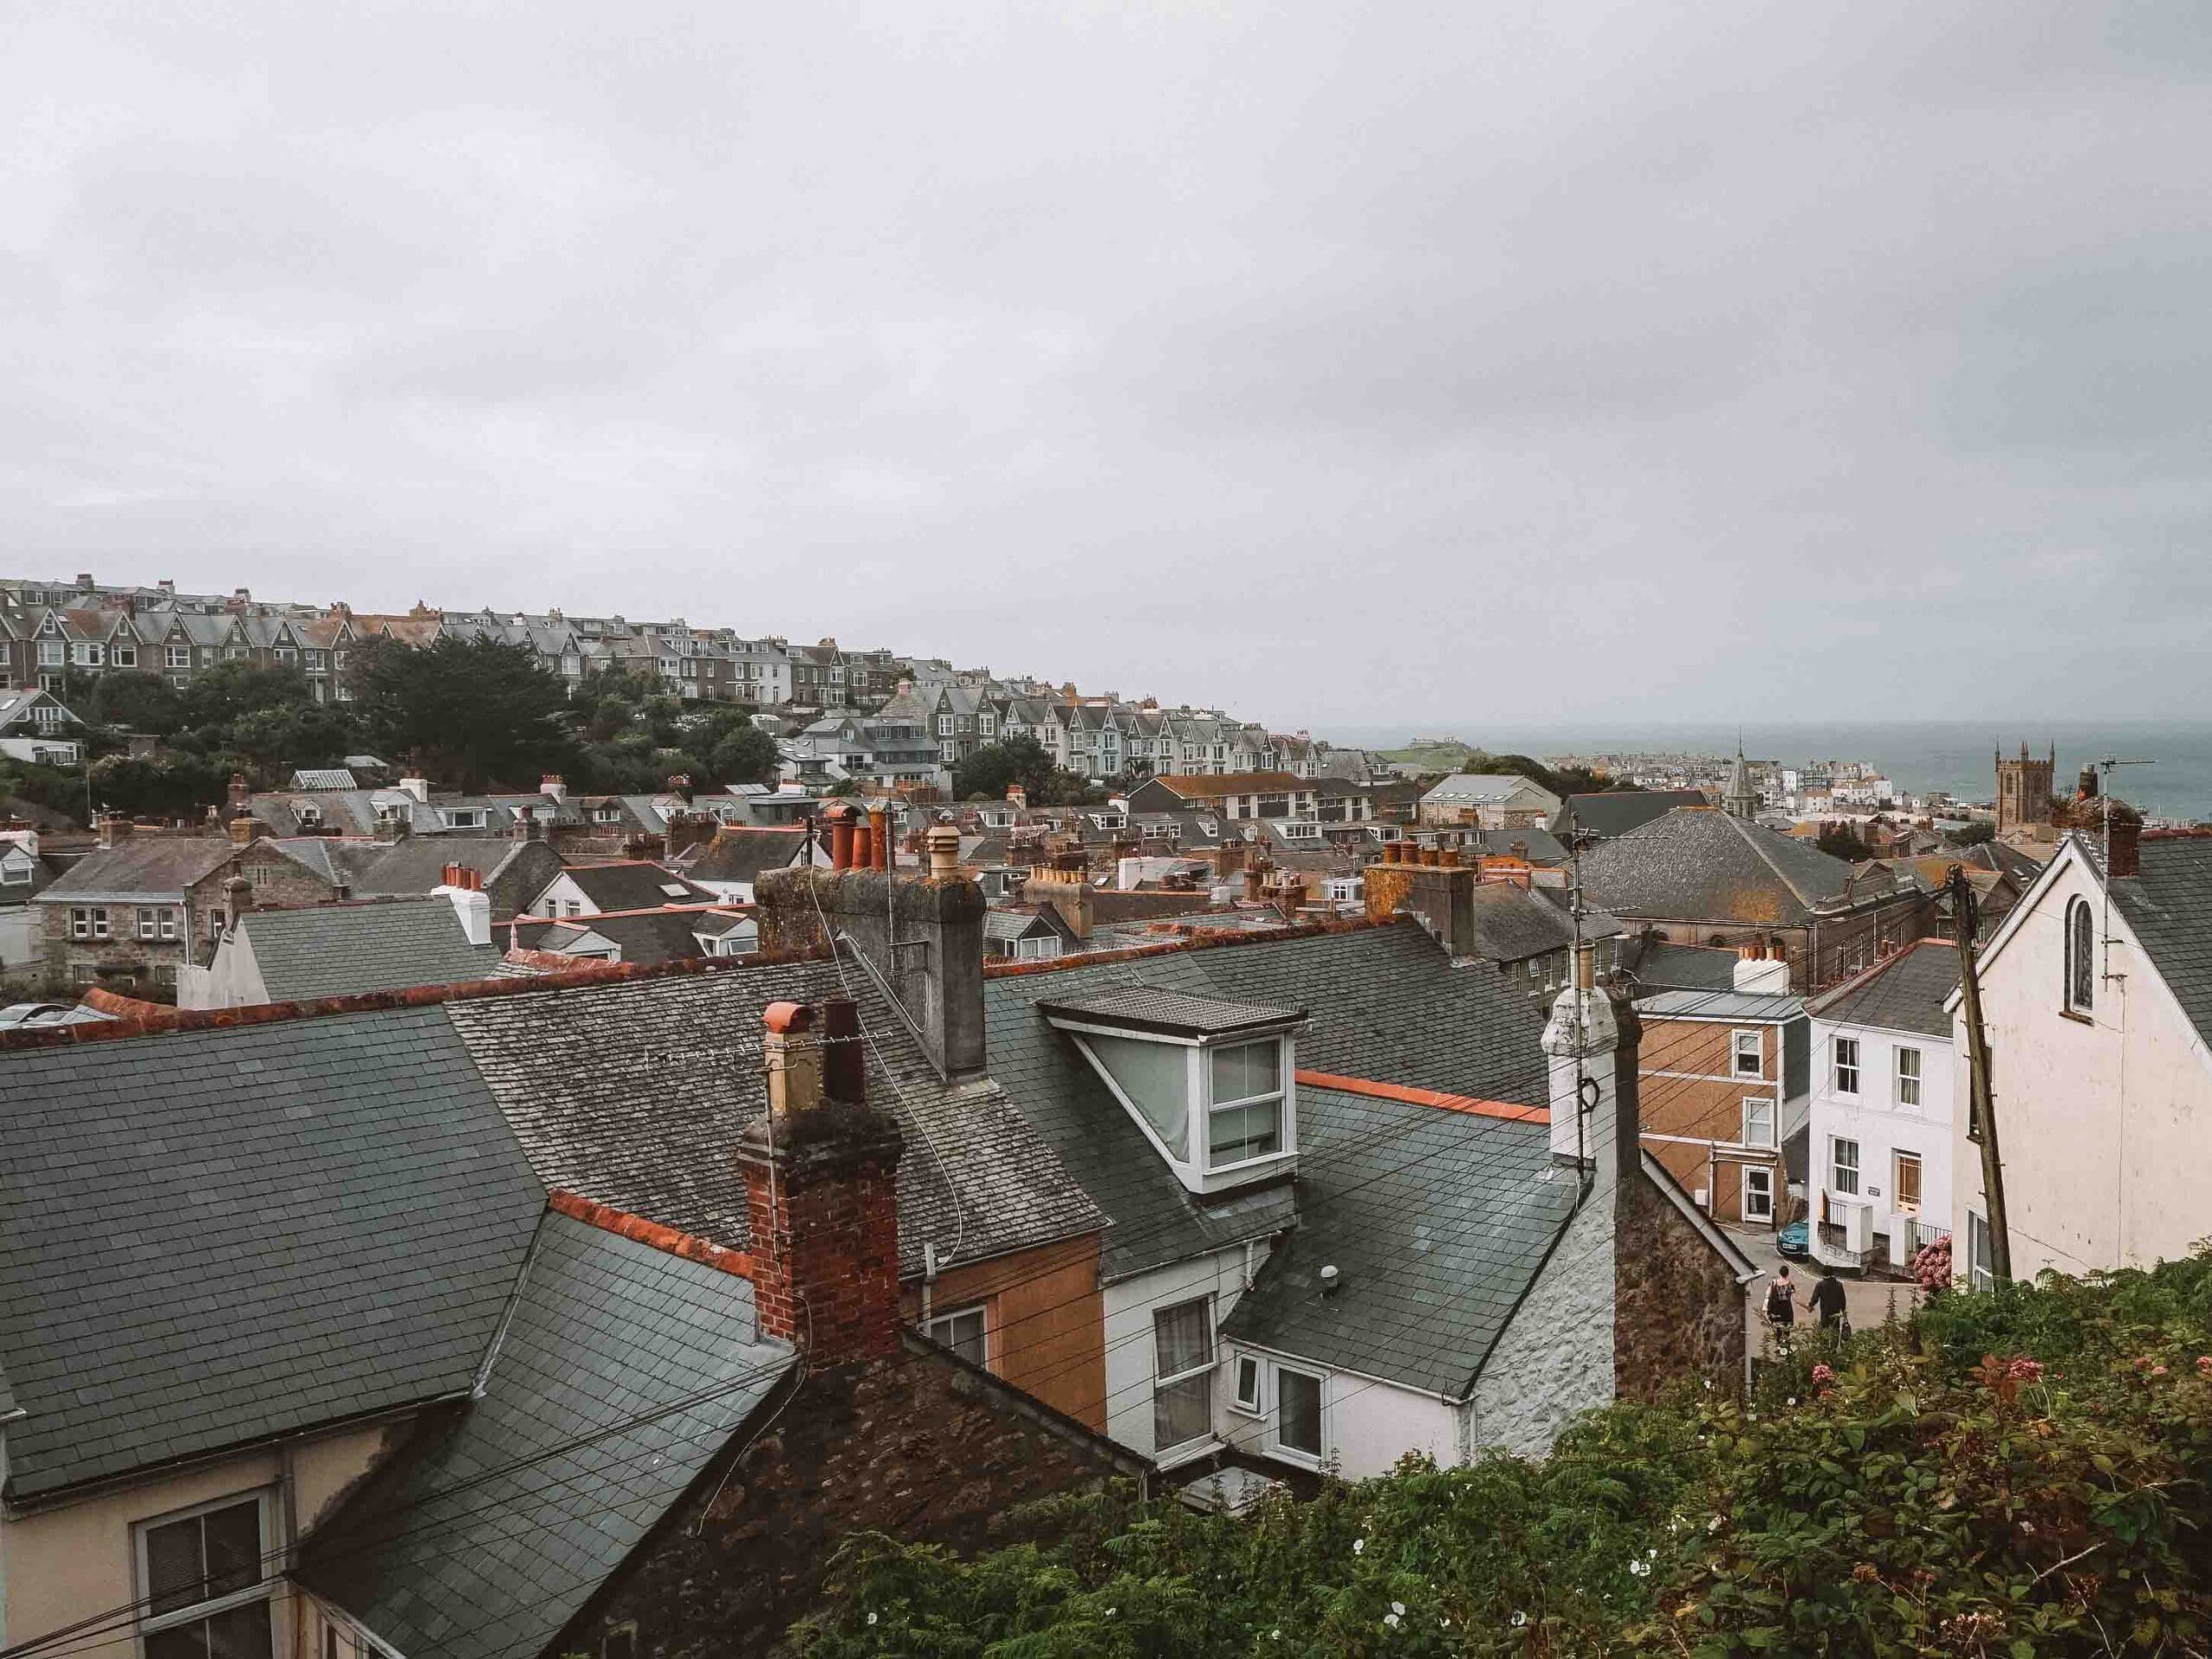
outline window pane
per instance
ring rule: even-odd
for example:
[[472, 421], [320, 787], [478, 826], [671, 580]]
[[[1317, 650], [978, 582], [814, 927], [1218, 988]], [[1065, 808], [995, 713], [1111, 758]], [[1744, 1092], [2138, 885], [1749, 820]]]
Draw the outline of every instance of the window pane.
[[1246, 1355], [1239, 1358], [1236, 1363], [1236, 1397], [1238, 1404], [1249, 1409], [1256, 1408], [1259, 1397], [1260, 1370], [1258, 1359]]
[[1271, 1154], [1280, 1150], [1280, 1101], [1268, 1100], [1247, 1105], [1217, 1109], [1211, 1113], [1208, 1162], [1213, 1167]]
[[1212, 1050], [1212, 1098], [1216, 1103], [1239, 1100], [1278, 1091], [1280, 1043], [1274, 1039]]
[[1211, 1428], [1211, 1373], [1203, 1372], [1155, 1389], [1154, 1450], [1163, 1450], [1209, 1434]]
[[1186, 1050], [1181, 1046], [1119, 1038], [1089, 1036], [1083, 1039], [1125, 1095], [1134, 1103], [1171, 1152], [1184, 1156], [1188, 1144]]
[[217, 1615], [207, 1621], [209, 1659], [272, 1659], [271, 1603], [264, 1598]]
[[1211, 1363], [1213, 1357], [1209, 1302], [1204, 1298], [1155, 1313], [1156, 1376], [1171, 1376]]
[[985, 1364], [987, 1357], [985, 1319], [982, 1308], [966, 1310], [932, 1322], [931, 1332], [934, 1339], [960, 1357], [979, 1366]]
[[201, 1516], [207, 1556], [208, 1596], [224, 1595], [261, 1581], [259, 1502], [251, 1501]]
[[149, 1612], [156, 1617], [206, 1599], [202, 1587], [201, 1519], [195, 1517], [149, 1529], [145, 1536]]
[[1278, 1443], [1281, 1447], [1319, 1458], [1321, 1453], [1321, 1385], [1319, 1378], [1286, 1370], [1278, 1372]]

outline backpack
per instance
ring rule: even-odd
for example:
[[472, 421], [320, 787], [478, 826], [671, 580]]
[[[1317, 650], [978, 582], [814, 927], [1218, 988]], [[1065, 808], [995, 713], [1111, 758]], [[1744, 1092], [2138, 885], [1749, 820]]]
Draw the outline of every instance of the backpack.
[[1767, 1295], [1766, 1313], [1769, 1319], [1777, 1321], [1791, 1318], [1793, 1310], [1791, 1292], [1788, 1286], [1778, 1281], [1770, 1284]]

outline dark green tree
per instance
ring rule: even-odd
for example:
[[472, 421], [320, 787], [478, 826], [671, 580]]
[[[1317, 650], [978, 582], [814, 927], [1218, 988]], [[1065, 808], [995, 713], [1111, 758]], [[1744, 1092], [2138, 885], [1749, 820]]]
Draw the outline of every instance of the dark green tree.
[[1838, 858], [1855, 862], [1863, 861], [1873, 856], [1872, 850], [1848, 823], [1833, 823], [1823, 826], [1817, 837], [1815, 843], [1819, 849]]
[[422, 648], [386, 638], [357, 647], [346, 671], [358, 715], [372, 745], [392, 757], [409, 757], [440, 784], [480, 789], [495, 783], [529, 784], [543, 771], [563, 772], [575, 753], [566, 722], [569, 702], [565, 683], [543, 667], [527, 646], [488, 639], [442, 638]]
[[979, 747], [954, 768], [953, 791], [956, 799], [1001, 798], [1011, 784], [1020, 783], [1032, 803], [1046, 804], [1054, 791], [1056, 770], [1050, 753], [1033, 738], [1018, 736]]
[[1987, 843], [1995, 840], [1994, 824], [1986, 821], [1976, 821], [1957, 826], [1945, 831], [1942, 838], [1949, 846], [1964, 849]]
[[242, 716], [262, 709], [311, 706], [314, 698], [304, 674], [283, 666], [261, 666], [243, 659], [221, 662], [195, 676], [181, 698], [181, 723], [195, 728], [232, 728]]
[[766, 782], [775, 775], [780, 760], [775, 742], [766, 733], [747, 723], [729, 730], [714, 747], [709, 756], [708, 771], [713, 781], [721, 784]]

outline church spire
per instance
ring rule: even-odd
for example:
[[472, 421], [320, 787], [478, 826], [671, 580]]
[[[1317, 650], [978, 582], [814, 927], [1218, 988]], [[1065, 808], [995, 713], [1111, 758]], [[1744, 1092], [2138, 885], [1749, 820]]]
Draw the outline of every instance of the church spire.
[[1749, 770], [1739, 737], [1738, 751], [1723, 800], [1724, 810], [1729, 816], [1745, 821], [1755, 821], [1759, 805], [1757, 791], [1751, 782]]

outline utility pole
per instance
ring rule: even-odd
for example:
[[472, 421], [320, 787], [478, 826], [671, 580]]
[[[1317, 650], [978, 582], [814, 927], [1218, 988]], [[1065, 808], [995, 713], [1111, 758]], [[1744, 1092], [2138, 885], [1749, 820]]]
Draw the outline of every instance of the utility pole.
[[1978, 930], [1978, 899], [1961, 866], [1953, 865], [1946, 874], [1961, 959], [1962, 1000], [1970, 1064], [1970, 1121], [1978, 1131], [1991, 1243], [1991, 1268], [1998, 1282], [2009, 1282], [2012, 1275], [1997, 1125], [1990, 1083], [1990, 1058], [1980, 1001], [1978, 975], [1974, 941]]

